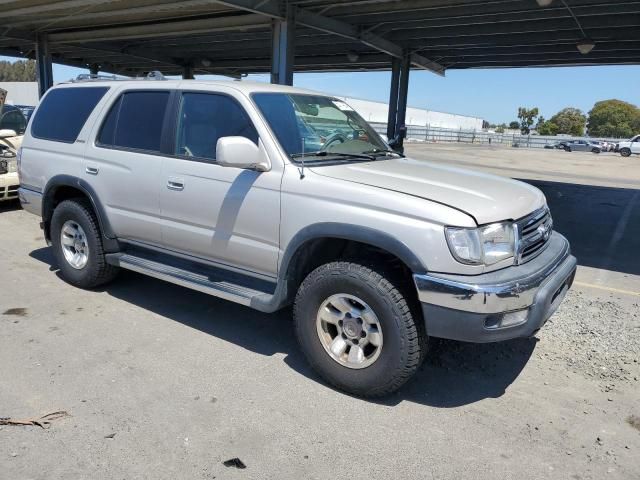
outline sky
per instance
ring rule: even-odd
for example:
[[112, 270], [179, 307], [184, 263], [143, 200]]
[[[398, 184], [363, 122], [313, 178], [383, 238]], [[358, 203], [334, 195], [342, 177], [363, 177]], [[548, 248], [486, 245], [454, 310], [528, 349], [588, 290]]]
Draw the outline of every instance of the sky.
[[[454, 70], [447, 71], [444, 78], [426, 71], [412, 70], [410, 77], [408, 104], [413, 107], [480, 117], [492, 123], [508, 123], [516, 119], [518, 106], [539, 107], [541, 115], [548, 119], [564, 107], [576, 107], [588, 113], [596, 101], [617, 98], [640, 106], [640, 66], [603, 66], [599, 67], [578, 67]], [[388, 102], [390, 78], [390, 72], [370, 72], [332, 73], [302, 73], [294, 75], [294, 85], [336, 95]], [[65, 81], [87, 71], [72, 67], [54, 65], [54, 82]], [[250, 75], [251, 80], [268, 81], [268, 75]], [[1, 56], [0, 60], [14, 60]]]

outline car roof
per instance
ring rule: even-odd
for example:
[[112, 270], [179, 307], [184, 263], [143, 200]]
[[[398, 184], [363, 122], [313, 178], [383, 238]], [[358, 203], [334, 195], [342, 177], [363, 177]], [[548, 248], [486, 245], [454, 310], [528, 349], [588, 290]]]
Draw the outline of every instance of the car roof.
[[134, 86], [138, 88], [143, 88], [152, 84], [155, 88], [158, 84], [169, 89], [178, 89], [196, 85], [200, 86], [223, 87], [230, 87], [247, 94], [262, 92], [305, 94], [319, 95], [333, 97], [325, 93], [284, 85], [271, 84], [264, 82], [229, 80], [184, 80], [180, 79], [176, 80], [150, 80], [142, 78], [141, 79], [109, 80], [96, 79], [77, 81], [71, 81], [58, 84], [53, 88], [86, 87], [105, 86], [109, 87], [115, 84], [119, 86], [124, 85], [127, 87]]

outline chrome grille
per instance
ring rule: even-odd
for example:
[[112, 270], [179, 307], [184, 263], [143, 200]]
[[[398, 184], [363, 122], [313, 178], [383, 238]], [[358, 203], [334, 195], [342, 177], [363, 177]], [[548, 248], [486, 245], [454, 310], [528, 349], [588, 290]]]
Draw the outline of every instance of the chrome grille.
[[550, 238], [553, 227], [553, 222], [548, 208], [544, 207], [523, 218], [515, 223], [517, 243], [517, 247], [516, 264], [524, 263], [534, 258], [544, 250]]

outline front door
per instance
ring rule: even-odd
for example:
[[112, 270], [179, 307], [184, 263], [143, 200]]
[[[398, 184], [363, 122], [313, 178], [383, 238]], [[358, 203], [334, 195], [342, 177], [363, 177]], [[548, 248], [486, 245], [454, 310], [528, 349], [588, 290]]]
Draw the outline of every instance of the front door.
[[164, 158], [160, 199], [163, 222], [162, 233], [164, 246], [171, 250], [204, 259], [223, 266], [272, 277], [276, 277], [279, 246], [280, 200], [280, 184], [282, 173], [280, 169], [263, 172], [221, 166], [215, 161], [217, 139], [227, 136], [244, 136], [264, 148], [252, 123], [243, 107], [232, 96], [200, 92], [184, 92], [179, 95], [173, 155]]

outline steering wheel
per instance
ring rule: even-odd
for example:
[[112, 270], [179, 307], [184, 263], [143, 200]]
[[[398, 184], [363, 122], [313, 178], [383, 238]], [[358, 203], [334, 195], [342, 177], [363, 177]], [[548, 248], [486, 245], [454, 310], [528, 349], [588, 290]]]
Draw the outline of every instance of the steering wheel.
[[337, 142], [344, 143], [345, 143], [347, 139], [343, 134], [339, 132], [336, 132], [332, 134], [325, 140], [325, 142], [320, 151], [326, 151], [332, 144]]

